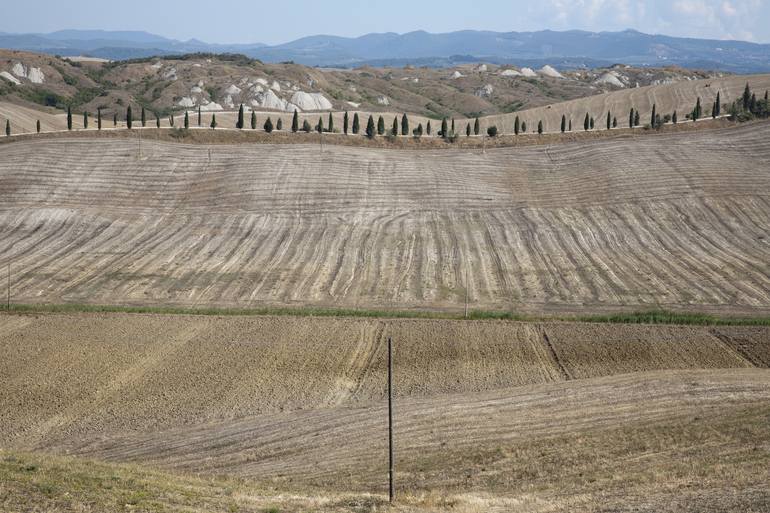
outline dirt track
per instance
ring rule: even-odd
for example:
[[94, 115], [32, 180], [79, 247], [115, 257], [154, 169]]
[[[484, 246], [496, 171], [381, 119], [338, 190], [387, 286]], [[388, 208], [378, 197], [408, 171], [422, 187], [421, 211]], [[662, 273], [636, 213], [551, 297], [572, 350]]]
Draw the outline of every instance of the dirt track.
[[767, 313], [770, 309], [770, 240], [765, 221], [770, 217], [770, 124], [756, 124], [733, 129], [530, 148], [495, 149], [485, 153], [452, 150], [422, 152], [329, 147], [320, 156], [318, 146], [252, 145], [209, 147], [143, 141], [140, 159], [136, 140], [83, 139], [18, 142], [0, 147], [0, 264], [12, 263], [12, 297], [18, 302], [71, 302], [242, 306], [311, 304], [353, 307], [463, 309], [467, 269], [470, 307], [540, 312], [558, 309], [583, 312], [658, 306], [728, 313]]

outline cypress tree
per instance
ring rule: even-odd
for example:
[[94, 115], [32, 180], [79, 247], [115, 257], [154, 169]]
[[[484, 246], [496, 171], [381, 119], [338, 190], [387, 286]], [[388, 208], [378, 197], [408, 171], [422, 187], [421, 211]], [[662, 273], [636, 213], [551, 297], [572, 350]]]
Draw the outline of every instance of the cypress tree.
[[572, 132], [572, 120], [570, 119], [568, 123], [568, 131], [571, 132]]
[[471, 130], [470, 123], [467, 123], [466, 126], [466, 137], [470, 137], [471, 134]]
[[718, 91], [715, 103], [715, 117], [719, 116], [721, 113], [721, 103], [720, 92]]
[[367, 123], [366, 132], [366, 136], [371, 139], [373, 139], [374, 138], [376, 134], [375, 130], [375, 125], [374, 120], [372, 115], [370, 115]]
[[328, 132], [333, 133], [334, 131], [334, 122], [332, 113], [330, 111], [328, 121]]
[[72, 130], [72, 117], [71, 108], [68, 104], [67, 111], [67, 124], [68, 130]]
[[257, 129], [257, 117], [255, 111], [252, 110], [251, 115], [250, 123], [252, 131]]
[[474, 133], [475, 135], [479, 135], [480, 131], [480, 122], [478, 117], [475, 118], [474, 127]]
[[398, 122], [397, 116], [395, 116], [393, 122], [392, 129], [391, 133], [393, 137], [398, 136], [399, 131]]
[[245, 125], [244, 116], [243, 104], [240, 104], [238, 114], [236, 126], [237, 129], [243, 129]]
[[276, 129], [279, 131], [281, 131], [283, 127], [283, 125], [282, 118], [278, 118], [277, 122], [276, 123]]
[[97, 126], [98, 130], [101, 130], [102, 128], [102, 124], [101, 107], [98, 107], [97, 110]]
[[615, 117], [613, 117], [612, 126], [613, 128], [617, 128], [618, 124], [617, 122], [617, 118]]
[[359, 134], [360, 130], [360, 121], [358, 113], [355, 113], [353, 118], [352, 129], [352, 133], [355, 135]]
[[639, 126], [640, 122], [640, 114], [638, 110], [636, 110], [634, 114], [634, 126]]
[[634, 124], [634, 109], [632, 108], [630, 109], [629, 120], [629, 128], [633, 128]]
[[212, 130], [216, 129], [217, 125], [216, 118], [215, 114], [212, 113], [212, 120], [210, 126]]
[[607, 130], [610, 130], [612, 127], [612, 123], [611, 114], [608, 110], [606, 124]]
[[343, 132], [346, 136], [348, 134], [349, 126], [349, 115], [347, 111], [345, 111], [343, 118]]
[[7, 137], [9, 137], [11, 134], [11, 127], [10, 122], [7, 118], [6, 123], [5, 132]]
[[521, 123], [521, 129], [522, 133], [526, 133], [527, 129], [527, 125], [525, 121]]
[[562, 115], [561, 122], [561, 133], [565, 133], [566, 129], [566, 116], [564, 115]]
[[409, 135], [409, 122], [406, 113], [404, 113], [402, 117], [401, 124], [401, 131], [402, 135]]
[[[292, 127], [291, 129], [293, 133], [295, 133], [299, 130], [298, 111], [295, 109], [292, 120]], [[345, 115], [346, 122], [347, 120], [347, 111]], [[345, 128], [347, 134], [347, 125]]]
[[126, 119], [127, 127], [128, 129], [132, 129], [133, 120], [132, 117], [132, 108], [130, 104], [127, 108]]
[[303, 119], [303, 124], [302, 128], [304, 132], [309, 133], [310, 133], [312, 128], [311, 127], [310, 123], [305, 119], [304, 121]]
[[750, 88], [748, 83], [747, 81], [744, 91], [742, 99], [743, 99], [743, 107], [744, 111], [748, 111], [751, 94]]
[[141, 113], [141, 123], [142, 127], [146, 127], [146, 114], [144, 106], [142, 106]]
[[448, 128], [447, 119], [443, 117], [442, 122], [441, 129], [441, 133], [439, 134], [441, 137], [446, 139], [448, 136]]
[[672, 115], [672, 120], [673, 124], [677, 124], [678, 119], [677, 118], [677, 114], [676, 110], [675, 110]]
[[36, 125], [36, 130], [38, 134], [41, 132], [41, 127], [40, 120], [37, 120]]
[[161, 124], [160, 119], [157, 113], [155, 114], [156, 118], [156, 128], [160, 129], [161, 128]]
[[696, 103], [696, 105], [694, 109], [692, 117], [694, 121], [696, 121], [701, 117], [702, 109], [701, 104], [700, 97], [698, 97]]
[[198, 111], [198, 117], [197, 121], [198, 123], [198, 127], [201, 127], [202, 125], [202, 118], [201, 111], [201, 107], [199, 104]]
[[426, 125], [426, 133], [429, 137], [431, 135], [432, 129], [430, 120], [429, 119]]
[[592, 131], [595, 127], [595, 121], [593, 117], [591, 117], [590, 120], [590, 127]]
[[174, 117], [172, 113], [169, 117], [169, 121], [170, 127], [174, 127]]
[[[114, 127], [117, 127], [117, 113], [114, 113], [113, 118], [113, 123]], [[172, 125], [173, 127], [173, 124]]]
[[588, 131], [590, 126], [590, 117], [588, 113], [587, 113], [584, 120], [584, 131]]
[[316, 129], [318, 133], [323, 133], [324, 130], [323, 119], [322, 117], [319, 117], [319, 120], [317, 126], [316, 124]]
[[756, 108], [757, 102], [755, 93], [752, 93], [752, 95], [749, 104], [749, 110], [752, 114], [756, 112]]
[[421, 123], [419, 123], [417, 129], [415, 129], [414, 134], [417, 138], [421, 137], [423, 133], [423, 127]]
[[519, 135], [520, 127], [520, 120], [518, 114], [515, 118], [514, 127], [514, 133], [515, 135]]
[[452, 118], [451, 129], [451, 134], [454, 134], [455, 132], [455, 120], [456, 119]]
[[385, 134], [385, 124], [383, 116], [379, 116], [377, 124], [377, 134], [381, 136]]
[[84, 111], [83, 118], [83, 125], [84, 129], [87, 129], [88, 127], [88, 115], [87, 111]]
[[712, 119], [715, 119], [716, 117], [716, 103], [713, 103], [712, 106], [711, 115]]
[[189, 129], [189, 115], [188, 111], [185, 111], [184, 122], [184, 127], [185, 129]]
[[272, 133], [274, 126], [272, 121], [270, 117], [268, 117], [263, 126], [265, 132], [268, 133]]
[[655, 127], [656, 117], [656, 104], [653, 104], [651, 116], [650, 126], [653, 127]]
[[543, 123], [541, 119], [538, 123], [538, 134], [542, 135], [543, 131]]

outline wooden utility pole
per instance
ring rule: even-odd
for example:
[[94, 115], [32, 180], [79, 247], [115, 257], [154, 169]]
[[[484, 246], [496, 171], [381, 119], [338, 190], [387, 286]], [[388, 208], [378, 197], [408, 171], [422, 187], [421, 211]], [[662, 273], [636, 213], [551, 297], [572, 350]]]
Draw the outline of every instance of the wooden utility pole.
[[7, 265], [7, 310], [10, 311], [10, 261]]
[[467, 265], [466, 263], [465, 270], [465, 312], [464, 314], [465, 318], [468, 318], [469, 293], [468, 270]]
[[393, 406], [392, 383], [392, 338], [388, 336], [388, 418], [389, 440], [389, 502], [393, 503], [395, 499], [394, 476], [394, 455], [393, 432]]

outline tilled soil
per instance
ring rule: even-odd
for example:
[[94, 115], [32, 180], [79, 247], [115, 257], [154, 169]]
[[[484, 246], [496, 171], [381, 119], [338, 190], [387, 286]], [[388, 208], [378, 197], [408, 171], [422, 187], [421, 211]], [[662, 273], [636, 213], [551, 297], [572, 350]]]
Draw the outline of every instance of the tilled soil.
[[0, 263], [11, 263], [11, 293], [14, 301], [238, 306], [305, 305], [376, 308], [419, 308], [461, 311], [467, 298], [471, 308], [540, 312], [558, 308], [582, 312], [657, 307], [746, 314], [770, 312], [770, 234], [764, 221], [770, 217], [770, 124], [760, 123], [732, 129], [524, 148], [493, 149], [483, 155], [465, 150], [407, 151], [336, 147], [269, 145], [202, 146], [143, 141], [140, 157], [138, 141], [126, 139], [56, 139], [0, 145]]

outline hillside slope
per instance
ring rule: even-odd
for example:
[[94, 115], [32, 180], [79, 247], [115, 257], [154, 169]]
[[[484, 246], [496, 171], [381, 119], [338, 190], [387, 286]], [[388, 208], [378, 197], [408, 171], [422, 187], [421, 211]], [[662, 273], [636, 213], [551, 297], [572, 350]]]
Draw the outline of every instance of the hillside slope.
[[656, 306], [740, 313], [770, 310], [770, 235], [764, 222], [770, 215], [770, 123], [758, 123], [730, 129], [525, 148], [494, 149], [484, 154], [459, 150], [420, 152], [341, 147], [320, 148], [315, 145], [240, 145], [213, 147], [143, 141], [127, 139], [66, 139], [30, 141], [0, 145], [0, 236], [9, 243], [0, 247], [0, 262], [12, 264], [12, 294], [16, 301], [249, 306], [271, 304], [395, 308], [462, 309], [467, 296], [471, 308], [537, 311], [598, 311]]

